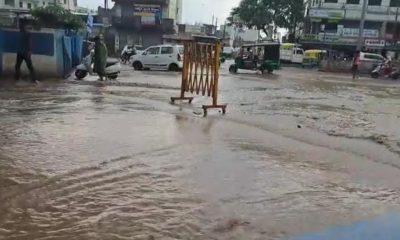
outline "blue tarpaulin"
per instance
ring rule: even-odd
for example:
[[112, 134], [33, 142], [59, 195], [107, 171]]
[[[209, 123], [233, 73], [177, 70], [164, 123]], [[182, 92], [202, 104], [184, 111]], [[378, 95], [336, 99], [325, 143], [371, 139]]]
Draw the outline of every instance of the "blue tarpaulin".
[[74, 36], [72, 37], [71, 38], [71, 48], [72, 64], [74, 67], [80, 64], [81, 60], [81, 55], [83, 43], [82, 38], [78, 36]]
[[3, 43], [4, 35], [2, 30], [0, 28], [0, 76], [2, 73], [2, 68], [3, 70], [2, 65], [3, 59], [2, 55], [3, 51]]
[[68, 74], [69, 74], [72, 69], [72, 49], [71, 38], [69, 37], [64, 36], [62, 39], [63, 43], [63, 64], [64, 70], [63, 74], [65, 78]]

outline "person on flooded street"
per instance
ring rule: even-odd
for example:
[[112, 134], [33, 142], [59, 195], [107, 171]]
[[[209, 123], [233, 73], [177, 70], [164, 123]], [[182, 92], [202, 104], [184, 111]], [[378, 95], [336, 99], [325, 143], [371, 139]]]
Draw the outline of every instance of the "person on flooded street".
[[99, 75], [100, 81], [103, 81], [103, 78], [106, 76], [105, 71], [106, 66], [107, 62], [107, 57], [108, 53], [107, 52], [107, 48], [103, 42], [103, 38], [101, 35], [94, 38], [95, 43], [94, 60], [94, 72], [95, 72]]
[[19, 25], [20, 31], [20, 33], [18, 41], [18, 47], [16, 63], [15, 68], [15, 79], [16, 81], [20, 80], [22, 62], [25, 61], [27, 67], [30, 73], [30, 78], [33, 83], [39, 83], [36, 78], [35, 72], [31, 58], [31, 34], [27, 31], [25, 22], [21, 21]]
[[353, 79], [359, 78], [359, 67], [361, 63], [360, 55], [360, 51], [356, 51], [355, 55], [354, 56], [352, 67], [352, 71]]

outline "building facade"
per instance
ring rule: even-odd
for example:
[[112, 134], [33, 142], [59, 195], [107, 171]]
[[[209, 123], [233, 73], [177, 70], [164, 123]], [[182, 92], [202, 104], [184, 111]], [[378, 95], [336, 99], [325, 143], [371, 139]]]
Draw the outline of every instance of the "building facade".
[[[308, 8], [305, 33], [301, 40], [304, 45], [314, 45], [329, 46], [333, 48], [341, 48], [354, 49], [358, 41], [360, 20], [362, 16], [363, 0], [311, 0]], [[368, 0], [365, 18], [365, 28], [363, 34], [363, 43], [365, 48], [375, 50], [379, 50], [385, 48], [396, 50], [400, 35], [400, 0]]]
[[41, 7], [49, 5], [54, 5], [55, 3], [65, 8], [66, 9], [73, 11], [77, 8], [77, 0], [0, 0], [0, 9], [4, 9], [23, 10], [28, 10], [32, 9], [36, 7]]
[[126, 44], [143, 46], [146, 47], [157, 44], [161, 44], [163, 41], [163, 35], [168, 34], [174, 34], [177, 30], [177, 24], [181, 22], [182, 18], [182, 0], [113, 0], [115, 4], [112, 9], [108, 10], [99, 8], [99, 17], [103, 24], [109, 24], [111, 27], [107, 30], [106, 37], [107, 44], [112, 53], [116, 54], [122, 50]]

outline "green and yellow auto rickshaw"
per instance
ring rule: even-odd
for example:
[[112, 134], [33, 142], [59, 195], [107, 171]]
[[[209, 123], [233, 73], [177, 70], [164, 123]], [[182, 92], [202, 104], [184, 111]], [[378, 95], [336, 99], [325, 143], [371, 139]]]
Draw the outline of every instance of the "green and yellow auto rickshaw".
[[302, 65], [304, 67], [309, 67], [311, 68], [320, 66], [321, 62], [324, 58], [326, 56], [327, 52], [326, 50], [312, 49], [314, 50], [309, 50], [305, 51], [304, 57]]
[[231, 73], [237, 73], [238, 69], [241, 69], [258, 71], [271, 73], [275, 70], [280, 69], [280, 43], [269, 42], [271, 43], [264, 43], [249, 45], [243, 45], [238, 55], [235, 60], [235, 63], [228, 68]]

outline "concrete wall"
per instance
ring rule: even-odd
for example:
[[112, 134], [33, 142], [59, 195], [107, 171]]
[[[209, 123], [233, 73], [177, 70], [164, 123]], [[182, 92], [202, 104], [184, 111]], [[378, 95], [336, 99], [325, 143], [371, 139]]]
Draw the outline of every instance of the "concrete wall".
[[[38, 75], [56, 76], [60, 76], [60, 69], [58, 65], [57, 57], [55, 53], [56, 49], [56, 43], [55, 32], [52, 30], [45, 30], [40, 32], [32, 32], [32, 60], [35, 67]], [[2, 57], [3, 67], [3, 75], [10, 75], [14, 73], [15, 64], [18, 47], [18, 31], [14, 30], [4, 30], [3, 33], [4, 39], [3, 46], [4, 52]], [[23, 63], [22, 70], [23, 73], [28, 73], [26, 66]]]
[[[82, 45], [82, 40], [78, 39], [75, 44], [72, 44], [71, 38], [65, 36], [64, 30], [44, 29], [40, 31], [32, 31], [32, 61], [36, 72], [39, 77], [53, 77], [62, 78], [69, 74], [73, 67], [77, 65], [80, 61], [81, 57], [80, 53]], [[0, 31], [1, 40], [0, 63], [1, 66], [0, 71], [0, 75], [5, 76], [9, 76], [14, 74], [15, 70], [14, 70], [19, 43], [18, 39], [19, 33], [16, 29], [4, 29]], [[21, 68], [23, 75], [29, 73], [24, 62]], [[80, 55], [76, 55], [78, 51]]]

